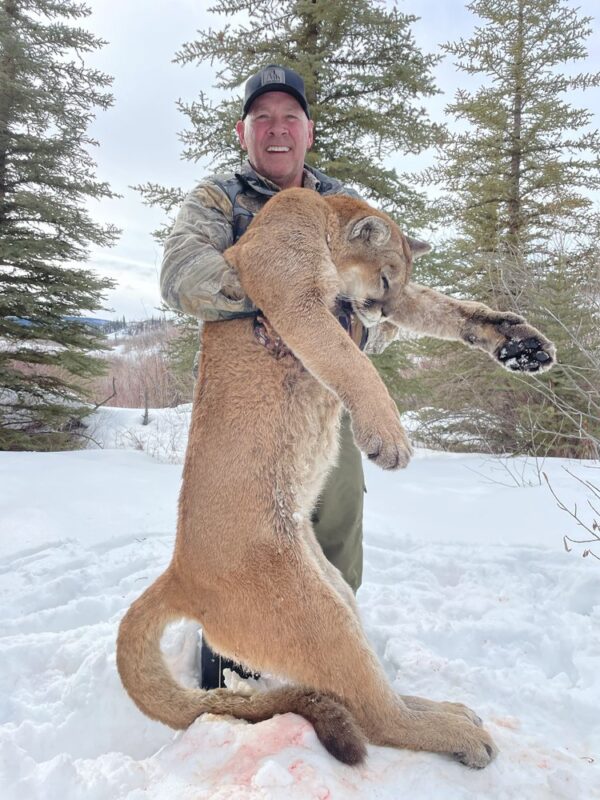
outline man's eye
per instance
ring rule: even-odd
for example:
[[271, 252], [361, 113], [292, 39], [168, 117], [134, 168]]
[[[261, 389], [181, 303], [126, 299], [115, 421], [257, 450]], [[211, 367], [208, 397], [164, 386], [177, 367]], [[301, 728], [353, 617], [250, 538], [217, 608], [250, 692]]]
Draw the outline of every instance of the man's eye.
[[387, 291], [389, 288], [389, 283], [386, 277], [385, 276], [381, 276], [381, 279], [384, 291]]

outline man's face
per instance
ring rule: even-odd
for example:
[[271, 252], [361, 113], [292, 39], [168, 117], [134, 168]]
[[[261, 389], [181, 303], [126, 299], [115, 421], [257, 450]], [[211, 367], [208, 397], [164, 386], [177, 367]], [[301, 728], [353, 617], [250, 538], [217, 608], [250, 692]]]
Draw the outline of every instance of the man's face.
[[307, 117], [297, 100], [287, 93], [277, 91], [266, 93], [258, 97], [252, 104], [245, 120], [238, 121], [236, 129], [242, 148], [247, 151], [249, 160], [256, 171], [282, 188], [302, 185], [303, 166], [306, 152], [311, 147], [313, 140], [313, 123]]

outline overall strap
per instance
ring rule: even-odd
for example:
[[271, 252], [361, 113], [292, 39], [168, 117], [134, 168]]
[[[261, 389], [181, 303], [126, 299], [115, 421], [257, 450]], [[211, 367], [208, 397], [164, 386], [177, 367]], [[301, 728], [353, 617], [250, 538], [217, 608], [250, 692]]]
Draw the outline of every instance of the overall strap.
[[216, 176], [212, 179], [227, 196], [232, 204], [233, 243], [237, 242], [246, 230], [257, 212], [275, 193], [266, 187], [262, 187], [255, 182], [251, 183], [238, 173], [228, 176]]

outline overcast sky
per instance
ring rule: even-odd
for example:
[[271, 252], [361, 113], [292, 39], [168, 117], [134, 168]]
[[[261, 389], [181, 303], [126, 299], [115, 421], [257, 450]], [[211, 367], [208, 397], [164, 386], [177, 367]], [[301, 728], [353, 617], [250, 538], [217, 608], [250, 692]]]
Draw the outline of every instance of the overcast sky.
[[[89, 62], [113, 76], [114, 107], [98, 115], [90, 130], [100, 145], [94, 152], [98, 166], [97, 177], [106, 181], [124, 198], [94, 204], [91, 208], [95, 220], [113, 223], [124, 231], [114, 248], [93, 249], [89, 265], [99, 273], [114, 278], [119, 285], [106, 296], [111, 312], [102, 312], [98, 316], [137, 319], [149, 316], [160, 306], [158, 280], [162, 251], [150, 234], [163, 220], [163, 212], [143, 205], [139, 194], [128, 187], [141, 183], [149, 182], [189, 189], [206, 173], [206, 167], [182, 160], [178, 133], [186, 127], [187, 119], [175, 107], [176, 99], [193, 100], [201, 89], [210, 91], [215, 72], [209, 64], [181, 67], [170, 62], [183, 43], [194, 39], [198, 30], [221, 27], [223, 21], [205, 10], [212, 4], [204, 0], [87, 0], [93, 12], [82, 24], [109, 43]], [[425, 52], [437, 52], [441, 43], [470, 35], [476, 20], [459, 0], [398, 0], [399, 10], [421, 17], [413, 29], [418, 44]], [[444, 120], [444, 105], [451, 100], [457, 87], [465, 83], [464, 75], [457, 73], [450, 60], [446, 59], [436, 70], [437, 83], [443, 94], [425, 102], [433, 119]], [[600, 40], [598, 23], [595, 19], [593, 36], [588, 40], [589, 60], [578, 65], [577, 71], [600, 71]], [[596, 89], [572, 100], [579, 105], [595, 110], [595, 125], [600, 128], [600, 90]], [[581, 0], [572, 4], [590, 16], [600, 16], [596, 11], [597, 0]], [[399, 159], [397, 167], [407, 168], [407, 159]]]

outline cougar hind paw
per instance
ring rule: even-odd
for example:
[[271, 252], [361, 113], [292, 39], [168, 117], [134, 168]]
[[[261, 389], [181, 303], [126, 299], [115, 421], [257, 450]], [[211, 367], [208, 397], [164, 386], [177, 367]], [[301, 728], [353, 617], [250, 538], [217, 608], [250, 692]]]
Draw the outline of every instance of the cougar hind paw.
[[468, 767], [476, 769], [482, 769], [489, 765], [495, 758], [498, 753], [498, 749], [489, 735], [486, 731], [480, 728], [473, 728], [477, 735], [468, 737], [468, 747], [465, 747], [458, 751], [451, 753], [452, 757]]
[[468, 767], [475, 769], [482, 769], [489, 765], [496, 756], [498, 751], [494, 745], [488, 744], [484, 744], [480, 747], [468, 752], [461, 751], [452, 754], [453, 758]]
[[450, 713], [466, 717], [471, 723], [477, 727], [483, 727], [483, 721], [479, 715], [467, 706], [461, 703], [456, 703], [447, 701], [440, 703], [440, 706], [445, 713]]

